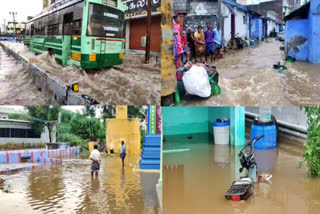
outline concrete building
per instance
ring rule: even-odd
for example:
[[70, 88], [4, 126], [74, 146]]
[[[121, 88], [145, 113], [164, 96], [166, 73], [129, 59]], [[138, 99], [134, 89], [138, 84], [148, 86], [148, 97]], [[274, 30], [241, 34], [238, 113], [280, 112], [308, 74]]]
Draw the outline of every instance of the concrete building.
[[288, 15], [284, 19], [286, 23], [286, 30], [285, 45], [286, 55], [296, 58], [297, 60], [308, 61], [314, 64], [320, 64], [320, 53], [319, 49], [320, 45], [320, 30], [319, 26], [320, 20], [320, 0], [313, 0], [308, 3], [302, 6]]
[[[209, 0], [178, 0], [173, 2], [174, 14], [184, 16], [180, 23], [185, 28], [191, 27], [195, 32], [198, 25], [203, 26], [205, 31], [207, 23], [214, 25], [219, 21], [218, 14], [218, 1], [216, 0], [209, 1]], [[249, 37], [249, 29], [248, 25], [249, 21], [247, 13], [248, 13], [247, 8], [230, 0], [223, 0], [222, 12], [224, 17], [224, 35], [225, 41], [227, 41], [234, 37], [238, 33], [242, 37]]]
[[[47, 128], [45, 128], [41, 135], [37, 135], [34, 131], [31, 126], [31, 122], [29, 121], [9, 119], [9, 115], [15, 113], [20, 113], [22, 112], [18, 111], [8, 108], [1, 107], [0, 110], [0, 145], [2, 145], [10, 142], [11, 143], [45, 143], [50, 142], [49, 137], [49, 133]], [[56, 137], [55, 130], [54, 130], [52, 142], [56, 142]]]
[[234, 38], [237, 33], [239, 37], [245, 38], [249, 38], [249, 24], [248, 26], [249, 20], [248, 11], [247, 7], [229, 0], [223, 0], [223, 4], [222, 8], [224, 19], [224, 35], [225, 41], [227, 41]]
[[262, 21], [261, 14], [255, 13], [257, 12], [251, 11], [249, 10], [248, 14], [249, 20], [249, 37], [250, 39], [254, 39], [255, 41], [260, 42], [262, 41]]
[[[126, 36], [125, 34], [126, 41], [125, 48], [133, 50], [145, 50], [146, 46], [146, 37], [147, 15], [147, 6], [146, 1], [136, 0], [124, 0], [123, 2], [126, 8], [125, 12], [126, 30]], [[160, 52], [161, 46], [161, 14], [160, 10], [161, 2], [160, 0], [152, 0], [152, 13], [151, 36], [151, 52]]]
[[[26, 23], [24, 22], [17, 23], [17, 21], [14, 25], [14, 22], [8, 22], [8, 24], [6, 28], [6, 32], [10, 34], [19, 34], [23, 35], [25, 33], [26, 27]], [[16, 30], [16, 32], [13, 31]]]
[[261, 2], [253, 1], [247, 1], [246, 4], [247, 8], [252, 11], [257, 12], [255, 13], [261, 14], [262, 22], [262, 37], [265, 38], [269, 36], [270, 36], [270, 32], [274, 31], [279, 32], [283, 30], [283, 9], [284, 1], [286, 0], [270, 0], [268, 1], [259, 1]]

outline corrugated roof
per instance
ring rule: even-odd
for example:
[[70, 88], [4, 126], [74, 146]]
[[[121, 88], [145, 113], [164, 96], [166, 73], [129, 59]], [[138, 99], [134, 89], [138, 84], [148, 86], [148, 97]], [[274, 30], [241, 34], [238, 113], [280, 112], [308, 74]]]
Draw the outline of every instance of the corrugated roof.
[[229, 0], [222, 0], [224, 1], [222, 2], [230, 5], [241, 9], [245, 11], [247, 11], [247, 7], [243, 5], [237, 3]]

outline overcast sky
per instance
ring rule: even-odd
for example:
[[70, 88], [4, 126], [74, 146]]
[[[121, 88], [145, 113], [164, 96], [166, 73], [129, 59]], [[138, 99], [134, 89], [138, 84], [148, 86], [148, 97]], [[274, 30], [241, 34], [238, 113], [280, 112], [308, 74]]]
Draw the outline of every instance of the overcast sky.
[[13, 17], [9, 13], [9, 11], [12, 11], [17, 12], [16, 19], [16, 20], [20, 22], [23, 21], [27, 21], [27, 16], [34, 16], [38, 14], [42, 11], [42, 0], [1, 0], [0, 11], [0, 22], [2, 27], [4, 21], [2, 20], [6, 19], [6, 22], [11, 21], [13, 21]]

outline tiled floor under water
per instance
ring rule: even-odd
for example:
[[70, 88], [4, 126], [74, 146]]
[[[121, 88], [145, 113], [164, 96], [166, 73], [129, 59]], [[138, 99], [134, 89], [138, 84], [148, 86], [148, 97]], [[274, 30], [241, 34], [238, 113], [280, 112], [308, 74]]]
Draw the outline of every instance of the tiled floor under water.
[[240, 177], [239, 168], [238, 154], [242, 147], [233, 147], [217, 145], [208, 142], [208, 140], [194, 140], [190, 143], [186, 140], [174, 141], [165, 140], [164, 150], [177, 149], [190, 149], [189, 151], [164, 154], [163, 188], [163, 211], [167, 214], [212, 213], [235, 214], [313, 214], [320, 213], [320, 178], [314, 178], [307, 176], [305, 168], [298, 168], [297, 163], [302, 160], [303, 147], [290, 142], [280, 141], [276, 149], [262, 150], [256, 150], [255, 154], [260, 170], [273, 174], [272, 183], [260, 183], [255, 186], [253, 195], [246, 201], [235, 202], [227, 200], [223, 197], [233, 181]]
[[126, 158], [126, 166], [122, 169], [120, 157], [116, 156], [108, 156], [103, 158], [100, 173], [98, 179], [91, 179], [90, 174], [91, 161], [87, 159], [81, 159], [65, 160], [62, 166], [37, 168], [31, 171], [24, 171], [9, 175], [1, 176], [5, 180], [5, 187], [10, 189], [11, 194], [0, 190], [0, 196], [1, 200], [0, 213], [22, 213], [26, 214], [33, 213], [93, 213], [97, 214], [102, 213], [142, 213], [159, 213], [159, 204], [156, 193], [156, 184], [158, 183], [159, 173], [142, 173], [133, 171], [133, 164], [137, 162], [137, 157], [131, 158]]

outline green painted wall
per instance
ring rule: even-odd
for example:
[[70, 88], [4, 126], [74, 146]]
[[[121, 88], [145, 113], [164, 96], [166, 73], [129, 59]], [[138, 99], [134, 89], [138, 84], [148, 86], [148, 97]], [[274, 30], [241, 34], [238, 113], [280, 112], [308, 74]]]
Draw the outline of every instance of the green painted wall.
[[163, 125], [164, 129], [163, 130], [163, 135], [176, 135], [196, 133], [204, 133], [208, 132], [208, 107], [163, 107], [162, 109]]
[[212, 123], [218, 118], [226, 118], [230, 120], [230, 141], [232, 145], [245, 145], [245, 112], [244, 107], [162, 107], [163, 123], [163, 136], [174, 135], [179, 135], [201, 133], [209, 133], [213, 136], [213, 128]]

